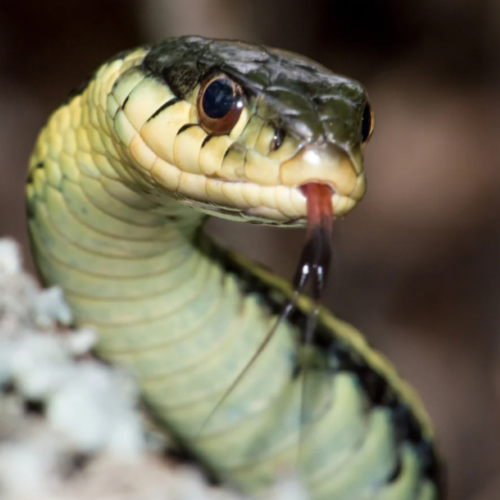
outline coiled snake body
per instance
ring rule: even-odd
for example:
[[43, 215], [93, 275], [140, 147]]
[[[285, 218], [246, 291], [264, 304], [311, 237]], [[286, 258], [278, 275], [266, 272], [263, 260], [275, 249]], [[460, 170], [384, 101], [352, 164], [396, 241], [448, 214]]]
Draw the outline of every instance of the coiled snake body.
[[[184, 37], [123, 53], [106, 63], [53, 114], [41, 132], [30, 163], [27, 196], [28, 219], [34, 257], [44, 282], [62, 286], [79, 325], [91, 325], [99, 333], [98, 354], [111, 362], [127, 366], [137, 376], [145, 402], [161, 424], [218, 477], [246, 493], [261, 495], [282, 475], [297, 465], [313, 500], [429, 500], [441, 498], [438, 461], [427, 416], [411, 390], [353, 328], [320, 309], [312, 343], [304, 343], [304, 330], [316, 305], [301, 295], [293, 312], [281, 321], [266, 347], [227, 396], [227, 392], [272, 329], [278, 315], [293, 293], [291, 286], [252, 263], [219, 247], [200, 231], [207, 214], [260, 224], [304, 225], [309, 211], [303, 186], [314, 183], [328, 186], [335, 215], [345, 215], [365, 193], [361, 148], [371, 132], [371, 116], [364, 87], [301, 56], [282, 51], [236, 42]], [[309, 371], [302, 369], [307, 358]]]

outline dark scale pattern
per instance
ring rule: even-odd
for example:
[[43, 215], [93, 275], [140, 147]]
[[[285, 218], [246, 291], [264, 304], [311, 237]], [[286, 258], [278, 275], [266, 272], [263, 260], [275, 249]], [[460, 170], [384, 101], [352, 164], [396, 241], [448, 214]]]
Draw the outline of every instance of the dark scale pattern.
[[67, 102], [68, 102], [74, 98], [82, 94], [89, 85], [93, 78], [93, 76], [88, 76], [78, 85], [69, 92]]
[[[28, 174], [26, 181], [28, 185], [29, 184], [32, 182], [33, 178], [33, 171], [29, 171]], [[44, 168], [44, 164], [43, 162], [39, 162], [36, 166], [35, 168], [38, 169], [42, 169]]]
[[210, 40], [198, 37], [183, 37], [168, 40], [152, 48], [145, 58], [142, 67], [168, 84], [177, 97], [184, 98], [201, 82], [217, 73], [225, 73], [241, 85], [250, 101], [258, 97], [264, 99], [269, 113], [265, 118], [285, 126], [288, 133], [295, 133], [302, 141], [325, 140], [334, 141], [340, 145], [349, 146], [358, 145], [361, 141], [361, 124], [364, 107], [367, 99], [365, 89], [358, 83], [333, 73], [319, 64], [304, 57], [284, 51], [232, 41]]
[[165, 103], [148, 118], [148, 122], [152, 120], [165, 110], [167, 108], [181, 101], [181, 99], [179, 98], [173, 98]]
[[[409, 442], [418, 450], [422, 466], [422, 474], [437, 485], [441, 495], [444, 488], [440, 462], [433, 443], [428, 441], [423, 435], [421, 425], [410, 408], [400, 397], [383, 375], [379, 373], [369, 366], [364, 358], [341, 339], [332, 335], [331, 331], [320, 322], [315, 331], [313, 343], [326, 359], [326, 365], [331, 367], [332, 374], [346, 371], [356, 375], [360, 385], [364, 392], [370, 408], [383, 406], [390, 408], [392, 413], [397, 443]], [[250, 268], [243, 267], [237, 262], [223, 249], [213, 245], [201, 235], [199, 245], [210, 253], [211, 257], [218, 260], [223, 268], [237, 277], [244, 295], [255, 294], [259, 296], [263, 304], [273, 315], [279, 315], [282, 311], [286, 300], [283, 294], [277, 293], [270, 285], [254, 274]], [[307, 315], [296, 307], [288, 319], [301, 332], [306, 332]], [[392, 476], [392, 480], [396, 479], [400, 470], [399, 464]]]
[[190, 128], [196, 126], [198, 126], [198, 124], [193, 123], [189, 123], [184, 125], [178, 130], [177, 135], [179, 135]]

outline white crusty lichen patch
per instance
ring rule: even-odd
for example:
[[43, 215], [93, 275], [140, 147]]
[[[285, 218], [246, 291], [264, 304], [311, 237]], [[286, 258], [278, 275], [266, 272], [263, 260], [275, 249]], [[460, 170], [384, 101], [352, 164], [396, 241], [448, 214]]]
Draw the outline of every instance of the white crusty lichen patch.
[[[40, 289], [33, 278], [24, 272], [17, 243], [8, 239], [0, 239], [0, 500], [173, 500], [239, 500], [237, 496], [222, 489], [209, 486], [200, 472], [193, 468], [167, 461], [154, 451], [156, 445], [144, 429], [138, 403], [138, 393], [135, 383], [127, 373], [103, 364], [90, 355], [96, 337], [92, 331], [70, 329], [71, 313], [59, 288]], [[306, 500], [299, 488], [291, 481], [286, 481], [269, 495], [274, 500]]]

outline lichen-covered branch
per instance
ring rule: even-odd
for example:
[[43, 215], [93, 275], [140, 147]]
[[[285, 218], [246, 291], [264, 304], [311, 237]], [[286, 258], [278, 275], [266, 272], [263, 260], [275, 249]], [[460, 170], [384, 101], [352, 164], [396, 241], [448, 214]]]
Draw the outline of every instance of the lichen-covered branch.
[[[138, 391], [133, 379], [122, 370], [110, 367], [93, 358], [90, 351], [95, 341], [94, 332], [84, 329], [70, 329], [71, 313], [59, 288], [41, 290], [32, 277], [23, 272], [19, 249], [14, 241], [4, 238], [0, 243], [0, 500], [215, 500], [238, 500], [233, 493], [209, 485], [198, 470], [164, 458], [153, 435], [145, 430], [138, 403]], [[297, 484], [291, 480], [278, 486], [271, 495], [272, 499], [305, 500]]]

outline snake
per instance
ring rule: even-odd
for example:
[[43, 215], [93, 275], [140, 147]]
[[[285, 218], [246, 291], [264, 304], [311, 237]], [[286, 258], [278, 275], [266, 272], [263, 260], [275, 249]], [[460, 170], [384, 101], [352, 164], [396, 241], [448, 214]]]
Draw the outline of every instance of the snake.
[[[373, 115], [366, 90], [359, 82], [335, 73], [307, 57], [279, 49], [236, 41], [184, 36], [122, 52], [106, 62], [54, 111], [39, 134], [30, 162], [26, 187], [27, 217], [32, 253], [43, 284], [61, 286], [78, 326], [91, 326], [97, 333], [96, 355], [113, 365], [126, 367], [137, 379], [144, 405], [159, 427], [176, 438], [180, 446], [220, 482], [249, 496], [264, 497], [279, 479], [297, 473], [311, 500], [443, 500], [443, 473], [432, 424], [416, 393], [354, 327], [343, 322], [318, 303], [326, 280], [331, 222], [353, 210], [367, 190], [362, 153], [373, 129]], [[293, 284], [223, 245], [203, 231], [208, 216], [274, 227], [307, 227], [306, 242]]]

